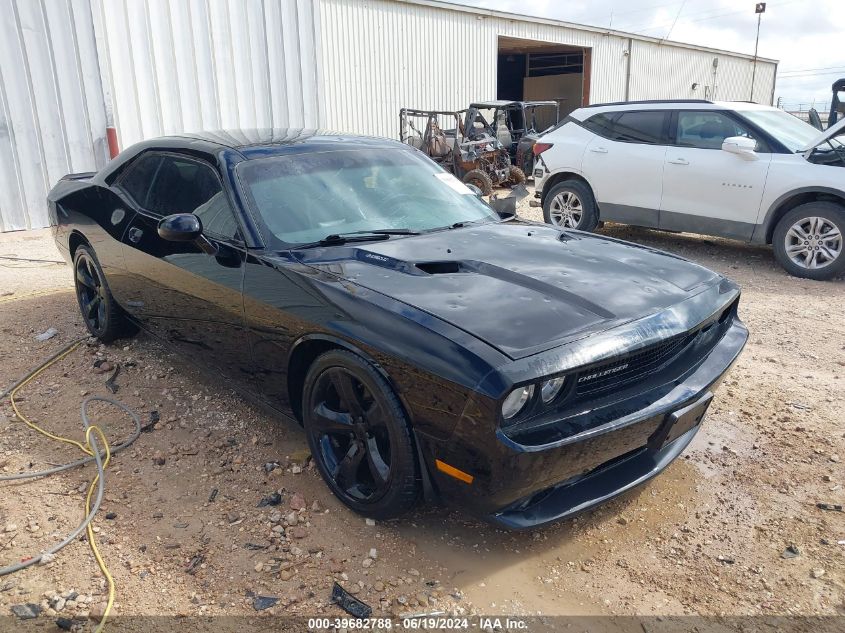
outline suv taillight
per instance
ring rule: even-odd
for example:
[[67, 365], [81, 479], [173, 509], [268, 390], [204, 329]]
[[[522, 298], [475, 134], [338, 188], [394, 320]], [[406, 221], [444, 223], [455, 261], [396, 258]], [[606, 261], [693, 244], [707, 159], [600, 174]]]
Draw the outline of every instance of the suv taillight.
[[533, 147], [533, 152], [535, 156], [538, 156], [552, 147], [553, 145], [552, 143], [548, 143], [536, 142]]

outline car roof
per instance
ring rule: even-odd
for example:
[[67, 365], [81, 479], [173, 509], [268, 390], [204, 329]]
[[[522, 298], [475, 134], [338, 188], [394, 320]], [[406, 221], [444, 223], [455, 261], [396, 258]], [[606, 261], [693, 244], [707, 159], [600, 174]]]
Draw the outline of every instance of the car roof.
[[229, 129], [183, 132], [156, 139], [151, 139], [143, 143], [152, 146], [166, 142], [171, 145], [185, 144], [196, 145], [205, 145], [208, 149], [224, 147], [236, 150], [247, 159], [257, 156], [265, 156], [275, 148], [283, 154], [282, 148], [297, 148], [297, 151], [305, 151], [309, 148], [317, 148], [326, 149], [330, 146], [349, 146], [349, 145], [386, 148], [406, 146], [398, 141], [390, 139], [343, 133], [332, 131], [302, 128], [262, 128], [260, 129]]
[[771, 106], [748, 102], [733, 102], [697, 100], [652, 100], [648, 101], [641, 101], [619, 102], [584, 106], [572, 112], [571, 116], [579, 120], [583, 120], [595, 114], [606, 112], [615, 112], [635, 110], [639, 111], [648, 110], [725, 110], [740, 111], [763, 110], [778, 110]]

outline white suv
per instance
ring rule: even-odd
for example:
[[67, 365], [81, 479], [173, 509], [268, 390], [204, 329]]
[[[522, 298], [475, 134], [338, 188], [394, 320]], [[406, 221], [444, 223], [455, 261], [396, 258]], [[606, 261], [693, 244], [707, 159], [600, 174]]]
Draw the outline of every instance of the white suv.
[[823, 133], [777, 108], [747, 103], [716, 103], [704, 101], [653, 101], [597, 105], [577, 109], [561, 124], [538, 139], [534, 148], [536, 196], [541, 200], [546, 223], [589, 231], [605, 220], [673, 231], [685, 231], [771, 244], [779, 262], [790, 274], [815, 279], [828, 279], [845, 271], [843, 244], [845, 214], [845, 120]]

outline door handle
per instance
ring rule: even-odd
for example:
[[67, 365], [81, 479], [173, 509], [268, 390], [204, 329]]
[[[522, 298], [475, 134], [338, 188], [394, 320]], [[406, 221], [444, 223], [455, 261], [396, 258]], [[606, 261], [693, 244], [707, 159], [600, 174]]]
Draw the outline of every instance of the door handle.
[[596, 147], [594, 148], [590, 148], [591, 152], [604, 154], [609, 153], [607, 149], [603, 147]]
[[678, 158], [676, 159], [671, 160], [667, 161], [671, 164], [680, 165], [688, 165], [690, 164], [688, 160], [682, 158]]
[[128, 236], [129, 240], [133, 243], [138, 243], [143, 235], [143, 231], [136, 227], [131, 227], [128, 232]]

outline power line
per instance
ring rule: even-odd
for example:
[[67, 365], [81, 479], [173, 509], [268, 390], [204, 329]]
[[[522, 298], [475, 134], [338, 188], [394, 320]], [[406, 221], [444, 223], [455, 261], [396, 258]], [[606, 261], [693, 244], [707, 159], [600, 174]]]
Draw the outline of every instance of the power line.
[[785, 70], [781, 72], [787, 74], [791, 73], [804, 72], [818, 71], [827, 70], [838, 70], [845, 69], [845, 66], [838, 66], [834, 67], [827, 67], [811, 68], [799, 69]]
[[665, 40], [668, 39], [678, 20], [683, 10], [687, 0], [684, 0], [681, 5], [669, 30], [663, 39]]

